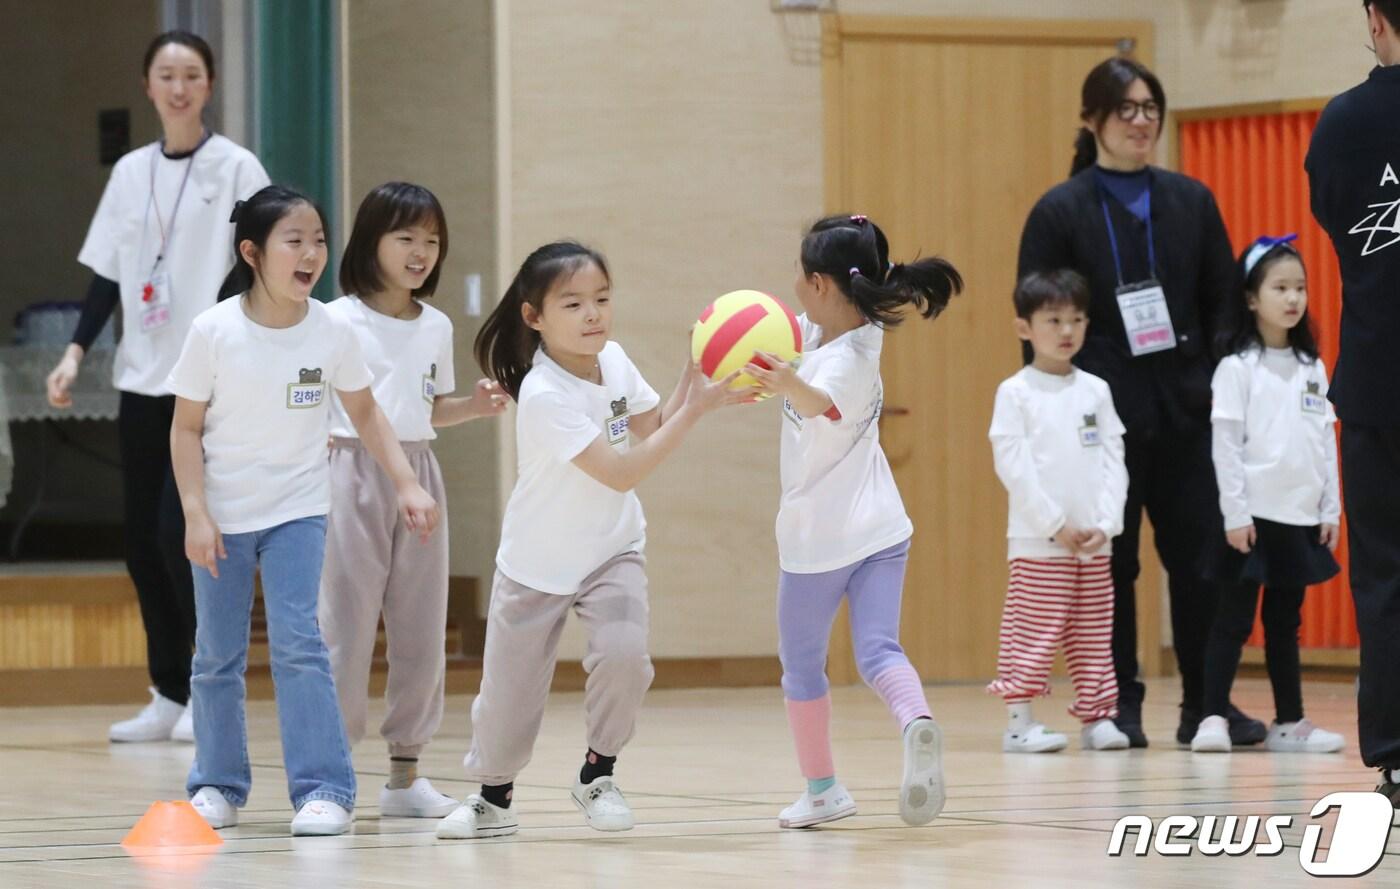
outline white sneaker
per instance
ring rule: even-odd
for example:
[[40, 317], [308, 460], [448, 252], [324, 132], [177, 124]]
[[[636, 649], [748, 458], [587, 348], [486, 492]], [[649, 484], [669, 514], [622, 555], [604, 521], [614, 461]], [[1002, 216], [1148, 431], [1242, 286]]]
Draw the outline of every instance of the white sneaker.
[[925, 825], [940, 813], [946, 801], [946, 796], [941, 765], [941, 731], [931, 718], [920, 718], [910, 723], [904, 734], [904, 766], [899, 805], [901, 818], [911, 826]]
[[133, 718], [112, 724], [109, 729], [109, 740], [115, 742], [148, 742], [169, 740], [173, 729], [186, 708], [182, 705], [162, 696], [153, 687], [148, 689], [152, 696], [151, 702]]
[[1192, 752], [1224, 753], [1230, 753], [1232, 745], [1229, 733], [1229, 725], [1226, 716], [1212, 715], [1202, 719], [1190, 746]]
[[379, 803], [381, 816], [388, 817], [427, 818], [441, 818], [450, 814], [458, 808], [459, 804], [456, 800], [436, 791], [426, 777], [417, 777], [408, 788], [391, 789], [386, 786], [380, 790]]
[[1003, 735], [1003, 751], [1011, 753], [1045, 753], [1063, 750], [1068, 744], [1068, 739], [1064, 734], [1048, 731], [1043, 724], [1035, 723], [1019, 733], [1007, 728]]
[[1121, 731], [1111, 719], [1105, 718], [1086, 725], [1081, 730], [1081, 740], [1082, 748], [1086, 750], [1120, 750], [1129, 748], [1129, 737]]
[[216, 788], [207, 786], [199, 789], [190, 800], [191, 805], [213, 830], [236, 826], [238, 822], [238, 811]]
[[805, 791], [796, 802], [781, 811], [779, 817], [779, 827], [784, 828], [805, 828], [855, 815], [857, 810], [855, 802], [843, 785], [838, 782], [819, 795], [813, 796], [809, 791]]
[[478, 794], [471, 794], [466, 801], [438, 823], [435, 834], [438, 839], [471, 839], [511, 835], [518, 831], [518, 823], [513, 807], [501, 808], [486, 801]]
[[333, 836], [348, 833], [352, 825], [352, 813], [341, 806], [328, 800], [318, 799], [304, 803], [291, 821], [291, 836]]
[[574, 802], [583, 813], [589, 826], [601, 831], [623, 831], [632, 829], [634, 822], [630, 808], [611, 776], [601, 776], [585, 786], [577, 777], [571, 794]]
[[192, 714], [193, 710], [192, 706], [186, 706], [170, 732], [170, 740], [177, 742], [194, 743], [194, 735]]
[[1317, 727], [1305, 718], [1297, 722], [1280, 724], [1276, 722], [1272, 724], [1265, 742], [1265, 748], [1273, 752], [1332, 753], [1341, 751], [1346, 744], [1343, 735]]

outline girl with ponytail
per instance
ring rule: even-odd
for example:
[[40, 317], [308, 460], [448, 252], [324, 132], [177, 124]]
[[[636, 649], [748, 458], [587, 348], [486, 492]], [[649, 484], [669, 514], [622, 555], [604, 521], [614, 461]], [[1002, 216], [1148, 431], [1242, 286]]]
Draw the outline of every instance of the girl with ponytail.
[[798, 800], [779, 814], [780, 827], [807, 827], [856, 814], [855, 802], [836, 778], [829, 737], [830, 703], [825, 665], [832, 623], [842, 599], [848, 599], [856, 658], [862, 677], [885, 701], [903, 734], [904, 770], [899, 801], [900, 816], [910, 825], [926, 824], [942, 810], [945, 796], [941, 764], [941, 737], [917, 675], [898, 642], [902, 587], [913, 529], [879, 441], [878, 422], [884, 398], [879, 368], [884, 330], [902, 323], [909, 309], [930, 320], [936, 318], [962, 288], [962, 277], [948, 261], [935, 257], [893, 264], [884, 232], [864, 216], [832, 216], [816, 222], [802, 240], [795, 291], [805, 314], [799, 318], [804, 347], [800, 368], [761, 351], [744, 370], [758, 380], [761, 390], [784, 396], [781, 448], [781, 497], [777, 526], [780, 572], [778, 596], [779, 646], [788, 716], [807, 788]]

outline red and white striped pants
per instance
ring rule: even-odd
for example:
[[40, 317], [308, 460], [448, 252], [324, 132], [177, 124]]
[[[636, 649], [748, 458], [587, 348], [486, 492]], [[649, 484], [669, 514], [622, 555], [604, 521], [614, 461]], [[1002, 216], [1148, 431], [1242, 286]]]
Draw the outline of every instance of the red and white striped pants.
[[1098, 556], [1085, 560], [1073, 558], [1013, 559], [1010, 563], [1010, 579], [1002, 619], [997, 680], [988, 686], [988, 692], [1001, 696], [1008, 704], [1027, 702], [1050, 691], [1048, 679], [1056, 650], [1062, 646], [1076, 694], [1068, 712], [1086, 723], [1116, 716], [1118, 695], [1111, 650], [1114, 598], [1109, 556]]

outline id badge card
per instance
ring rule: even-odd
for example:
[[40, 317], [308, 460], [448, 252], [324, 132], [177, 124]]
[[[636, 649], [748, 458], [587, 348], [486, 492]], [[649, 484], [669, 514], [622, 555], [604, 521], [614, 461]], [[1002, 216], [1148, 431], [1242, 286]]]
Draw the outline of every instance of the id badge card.
[[1176, 348], [1176, 337], [1162, 286], [1157, 281], [1148, 280], [1141, 282], [1120, 286], [1117, 291], [1117, 299], [1131, 352], [1135, 357]]
[[171, 305], [168, 278], [163, 272], [153, 275], [143, 287], [141, 296], [142, 302], [139, 319], [141, 333], [149, 333], [162, 329], [171, 323]]
[[428, 375], [422, 375], [422, 389], [421, 394], [424, 401], [429, 405], [433, 405], [436, 396], [435, 383], [435, 379]]

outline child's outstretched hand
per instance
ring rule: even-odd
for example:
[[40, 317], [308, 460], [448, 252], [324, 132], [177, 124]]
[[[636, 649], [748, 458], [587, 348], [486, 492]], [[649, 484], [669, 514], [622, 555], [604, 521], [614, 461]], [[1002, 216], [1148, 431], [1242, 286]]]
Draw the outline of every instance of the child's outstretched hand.
[[740, 372], [736, 371], [717, 381], [712, 381], [705, 377], [696, 364], [692, 363], [689, 384], [686, 391], [684, 404], [692, 407], [702, 413], [706, 413], [716, 408], [735, 404], [746, 403], [755, 399], [752, 392], [742, 390], [732, 391], [729, 387], [738, 377]]
[[406, 526], [410, 532], [419, 534], [420, 541], [425, 543], [435, 528], [439, 520], [439, 511], [435, 500], [417, 482], [402, 487], [398, 493], [398, 505]]
[[1340, 541], [1340, 527], [1336, 524], [1322, 523], [1320, 527], [1320, 542], [1329, 549], [1329, 551], [1335, 552]]
[[201, 511], [198, 515], [186, 516], [186, 556], [190, 563], [208, 570], [215, 579], [219, 577], [218, 560], [228, 558], [220, 531], [207, 511]]
[[783, 361], [772, 354], [757, 350], [751, 362], [745, 366], [744, 371], [758, 381], [758, 391], [789, 397], [799, 380], [796, 369], [793, 365]]
[[471, 410], [476, 416], [483, 417], [497, 416], [505, 411], [509, 402], [509, 398], [495, 381], [483, 378], [476, 381], [473, 393], [470, 399]]
[[1256, 533], [1254, 525], [1249, 525], [1226, 531], [1227, 541], [1231, 547], [1242, 553], [1250, 553], [1256, 541]]

